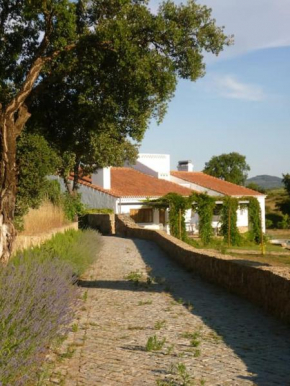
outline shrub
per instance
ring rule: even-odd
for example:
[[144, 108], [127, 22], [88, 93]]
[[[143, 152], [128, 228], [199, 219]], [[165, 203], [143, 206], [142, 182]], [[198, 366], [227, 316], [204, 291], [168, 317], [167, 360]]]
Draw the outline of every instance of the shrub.
[[266, 219], [266, 227], [267, 229], [271, 229], [273, 226], [273, 221], [269, 219]]
[[18, 386], [35, 384], [37, 370], [43, 361], [48, 346], [57, 335], [65, 332], [66, 327], [73, 317], [73, 310], [77, 297], [77, 287], [73, 285], [77, 279], [77, 275], [81, 274], [95, 259], [101, 244], [99, 234], [93, 230], [81, 231], [70, 230], [62, 234], [57, 234], [50, 240], [45, 243], [40, 247], [32, 248], [19, 253], [10, 261], [8, 265], [0, 270], [0, 384], [4, 386], [13, 385]]
[[280, 213], [271, 212], [266, 214], [266, 221], [268, 220], [272, 222], [271, 228], [278, 228], [278, 224], [283, 220], [283, 215], [279, 214]]
[[277, 224], [279, 229], [289, 229], [290, 227], [290, 218], [288, 214], [284, 214], [286, 215], [283, 215], [282, 220]]
[[51, 239], [40, 246], [29, 249], [22, 252], [18, 252], [14, 259], [14, 261], [22, 258], [22, 256], [31, 258], [35, 258], [39, 260], [54, 259], [56, 258], [69, 264], [76, 275], [81, 275], [94, 261], [101, 246], [101, 237], [96, 231], [90, 230], [81, 231], [69, 230], [64, 233], [58, 233]]
[[46, 176], [56, 172], [60, 162], [59, 158], [53, 149], [49, 145], [47, 141], [40, 135], [32, 134], [22, 133], [17, 142], [17, 166], [18, 174], [17, 195], [15, 213], [15, 224], [20, 231], [23, 227], [22, 220], [24, 215], [28, 212], [29, 208], [38, 208], [45, 196], [49, 188], [49, 183]]
[[81, 201], [81, 195], [79, 194], [72, 195], [68, 193], [64, 193], [62, 196], [62, 204], [66, 218], [71, 221], [75, 221], [76, 216], [80, 216], [85, 214], [85, 208], [82, 202]]
[[76, 279], [70, 266], [65, 262], [58, 259], [39, 259], [35, 260], [35, 256], [28, 254], [14, 261], [0, 271], [0, 377], [3, 386], [8, 385], [13, 385], [17, 386], [31, 384], [35, 380], [37, 369], [42, 362], [49, 342], [59, 333], [64, 331], [66, 325], [73, 319], [72, 307], [77, 298], [77, 288], [72, 285]]

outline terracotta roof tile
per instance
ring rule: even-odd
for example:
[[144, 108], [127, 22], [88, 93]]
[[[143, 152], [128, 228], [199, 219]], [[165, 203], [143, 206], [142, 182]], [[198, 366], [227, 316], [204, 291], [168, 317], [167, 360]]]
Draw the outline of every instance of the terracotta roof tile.
[[111, 191], [112, 191], [123, 197], [159, 197], [164, 195], [168, 193], [177, 193], [186, 196], [190, 195], [193, 190], [180, 186], [177, 184], [148, 175], [140, 172], [131, 168], [123, 168], [111, 167]]
[[[79, 179], [79, 183], [83, 185], [88, 186], [94, 189], [116, 197], [160, 197], [168, 193], [177, 193], [187, 197], [193, 192], [190, 188], [183, 187], [175, 183], [160, 179], [140, 172], [132, 168], [118, 167], [111, 167], [111, 190], [103, 189], [100, 187], [91, 183], [92, 180], [90, 176], [83, 177]], [[73, 177], [69, 178], [73, 180]]]
[[213, 190], [226, 195], [237, 196], [257, 196], [264, 195], [261, 193], [245, 187], [228, 182], [206, 174], [201, 172], [172, 171], [171, 170], [171, 175], [181, 179], [201, 186], [205, 188]]

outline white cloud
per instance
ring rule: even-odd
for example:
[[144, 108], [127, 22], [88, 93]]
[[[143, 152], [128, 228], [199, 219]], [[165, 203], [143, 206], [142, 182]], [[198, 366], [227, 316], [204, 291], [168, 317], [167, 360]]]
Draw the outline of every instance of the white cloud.
[[[212, 15], [216, 20], [218, 25], [225, 26], [225, 32], [230, 35], [235, 34], [235, 43], [233, 46], [226, 48], [224, 52], [220, 54], [219, 58], [223, 59], [244, 54], [248, 52], [260, 49], [286, 46], [290, 46], [290, 0], [197, 0], [198, 3], [209, 6], [213, 10]], [[151, 0], [150, 3], [153, 7], [153, 9], [157, 9], [157, 4], [161, 1], [157, 0]], [[176, 3], [186, 3], [186, 0], [175, 0]]]
[[235, 42], [234, 46], [227, 48], [225, 52], [221, 57], [227, 57], [239, 55], [259, 49], [281, 47], [290, 45], [290, 0], [199, 0], [199, 2], [212, 8], [214, 17], [216, 18], [218, 25], [224, 25], [226, 34], [235, 34]]
[[210, 84], [210, 88], [214, 90], [218, 94], [223, 97], [231, 99], [236, 99], [249, 101], [258, 102], [262, 101], [266, 99], [266, 95], [262, 88], [258, 85], [247, 83], [243, 83], [236, 78], [235, 76], [231, 75], [224, 75], [218, 76], [216, 75], [211, 78]]

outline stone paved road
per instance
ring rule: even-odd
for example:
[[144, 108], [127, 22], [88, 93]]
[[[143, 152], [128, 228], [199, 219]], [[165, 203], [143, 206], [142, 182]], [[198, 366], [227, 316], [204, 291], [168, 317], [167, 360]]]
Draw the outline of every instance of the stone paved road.
[[[84, 306], [80, 308], [73, 330], [59, 352], [57, 364], [47, 385], [61, 384], [66, 386], [123, 385], [233, 385], [290, 386], [290, 328], [275, 320], [247, 302], [227, 293], [223, 290], [206, 283], [181, 269], [169, 260], [155, 244], [144, 240], [133, 240], [114, 237], [103, 237], [104, 245], [100, 257], [81, 282]], [[160, 351], [145, 351], [147, 340], [155, 335], [158, 341], [166, 340]], [[128, 274], [133, 279], [141, 275], [138, 285], [128, 280]], [[192, 383], [186, 383], [187, 376]], [[155, 282], [148, 277], [155, 277]]]

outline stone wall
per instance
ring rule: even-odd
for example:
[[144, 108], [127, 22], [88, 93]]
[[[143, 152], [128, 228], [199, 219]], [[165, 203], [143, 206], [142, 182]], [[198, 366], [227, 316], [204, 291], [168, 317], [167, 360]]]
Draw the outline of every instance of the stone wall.
[[17, 236], [13, 249], [13, 254], [18, 251], [32, 247], [41, 245], [44, 242], [50, 239], [57, 233], [63, 233], [69, 229], [73, 229], [77, 230], [78, 228], [78, 224], [79, 223], [75, 222], [74, 223], [64, 226], [56, 228], [53, 229], [47, 232], [40, 233], [36, 235], [31, 236], [27, 235], [21, 235], [21, 234]]
[[157, 243], [167, 254], [171, 258], [187, 269], [197, 274], [206, 280], [221, 286], [230, 292], [237, 294], [247, 299], [261, 307], [266, 311], [287, 322], [290, 322], [290, 270], [286, 267], [280, 267], [268, 266], [257, 263], [251, 261], [241, 260], [228, 255], [224, 255], [210, 251], [196, 249], [162, 231], [149, 230], [140, 228], [130, 217], [119, 215], [116, 218], [116, 233], [121, 236], [151, 240]]
[[115, 215], [113, 214], [90, 214], [86, 215], [83, 221], [84, 225], [88, 226], [99, 231], [101, 234], [106, 235], [110, 235], [115, 233]]

